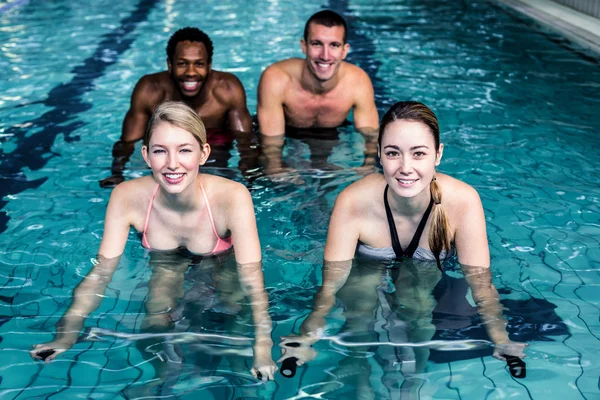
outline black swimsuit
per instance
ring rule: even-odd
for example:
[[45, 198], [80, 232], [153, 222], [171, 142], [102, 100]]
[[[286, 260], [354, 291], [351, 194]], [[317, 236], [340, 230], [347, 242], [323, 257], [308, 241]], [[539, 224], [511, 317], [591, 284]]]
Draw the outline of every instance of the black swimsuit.
[[403, 250], [401, 246], [393, 217], [388, 201], [387, 196], [389, 185], [386, 185], [384, 192], [384, 203], [389, 227], [391, 236], [392, 245], [397, 261], [403, 257], [411, 258], [417, 249], [421, 237], [430, 214], [434, 203], [433, 198], [431, 198], [430, 202], [419, 224], [411, 241], [406, 250]]

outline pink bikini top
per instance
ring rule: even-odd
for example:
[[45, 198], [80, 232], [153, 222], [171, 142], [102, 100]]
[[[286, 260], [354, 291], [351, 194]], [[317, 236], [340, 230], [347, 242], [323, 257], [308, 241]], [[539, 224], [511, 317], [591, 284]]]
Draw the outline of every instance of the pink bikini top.
[[[229, 249], [233, 246], [231, 237], [223, 238], [220, 237], [217, 232], [212, 214], [207, 195], [201, 182], [200, 181], [200, 186], [204, 197], [209, 218], [214, 233], [217, 239], [216, 245], [211, 252], [205, 255], [212, 255], [223, 252]], [[152, 209], [153, 202], [160, 186], [157, 184], [149, 204], [148, 208], [142, 236], [142, 246], [152, 251], [152, 249], [148, 242], [146, 234], [148, 226], [150, 214]]]

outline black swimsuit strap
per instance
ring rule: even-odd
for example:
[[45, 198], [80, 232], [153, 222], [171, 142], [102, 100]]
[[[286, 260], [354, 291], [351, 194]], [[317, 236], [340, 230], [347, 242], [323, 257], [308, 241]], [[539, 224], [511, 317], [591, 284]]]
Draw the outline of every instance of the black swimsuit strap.
[[391, 236], [392, 246], [397, 259], [401, 259], [405, 252], [402, 250], [392, 213], [389, 204], [387, 197], [388, 190], [390, 185], [386, 185], [384, 192], [384, 202], [387, 219]]
[[387, 197], [389, 186], [387, 184], [384, 193], [384, 202], [391, 238], [393, 250], [398, 260], [403, 257], [412, 257], [417, 248], [421, 237], [434, 204], [432, 197], [429, 203], [428, 207], [423, 215], [421, 220], [409, 245], [406, 250], [402, 250], [392, 213]]

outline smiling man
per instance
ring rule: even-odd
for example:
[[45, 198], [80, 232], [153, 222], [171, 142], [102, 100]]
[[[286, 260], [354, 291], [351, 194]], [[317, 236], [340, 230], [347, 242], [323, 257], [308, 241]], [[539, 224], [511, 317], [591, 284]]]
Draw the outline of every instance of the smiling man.
[[240, 81], [232, 74], [211, 69], [213, 50], [213, 43], [206, 34], [197, 28], [186, 27], [175, 32], [169, 40], [166, 48], [168, 70], [143, 76], [136, 85], [132, 95], [130, 107], [123, 122], [121, 138], [113, 147], [112, 176], [100, 181], [101, 187], [113, 187], [124, 180], [122, 172], [134, 149], [134, 143], [143, 137], [149, 120], [156, 107], [166, 101], [183, 101], [200, 115], [207, 129], [208, 143], [214, 146], [223, 145], [233, 142], [233, 132], [251, 132], [251, 118], [246, 105], [246, 94]]
[[378, 126], [378, 115], [374, 100], [374, 93], [371, 81], [367, 74], [360, 68], [344, 61], [350, 47], [346, 41], [347, 29], [344, 19], [333, 11], [323, 10], [310, 17], [305, 26], [301, 47], [306, 59], [292, 58], [278, 62], [268, 67], [262, 74], [258, 89], [258, 105], [257, 112], [261, 133], [266, 136], [279, 136], [285, 133], [286, 126], [296, 128], [330, 128], [342, 125], [352, 109], [354, 125], [361, 132], [375, 131]]

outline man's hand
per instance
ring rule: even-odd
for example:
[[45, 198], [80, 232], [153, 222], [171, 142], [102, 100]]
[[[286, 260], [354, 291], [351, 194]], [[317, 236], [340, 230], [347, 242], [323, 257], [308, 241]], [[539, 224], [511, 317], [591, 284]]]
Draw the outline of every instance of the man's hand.
[[113, 188], [117, 186], [117, 185], [125, 180], [123, 176], [123, 175], [118, 174], [120, 175], [113, 175], [104, 179], [100, 180], [99, 183], [101, 188]]

